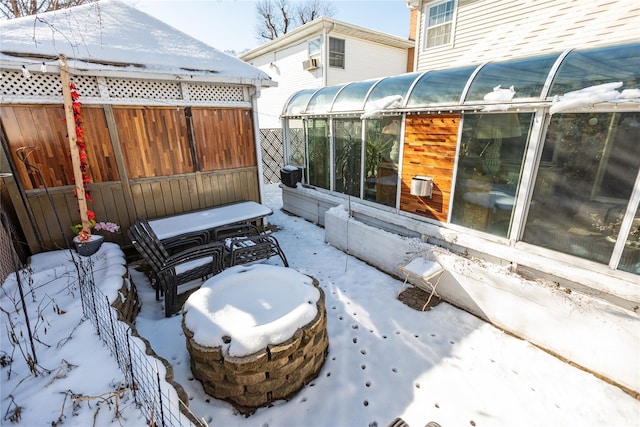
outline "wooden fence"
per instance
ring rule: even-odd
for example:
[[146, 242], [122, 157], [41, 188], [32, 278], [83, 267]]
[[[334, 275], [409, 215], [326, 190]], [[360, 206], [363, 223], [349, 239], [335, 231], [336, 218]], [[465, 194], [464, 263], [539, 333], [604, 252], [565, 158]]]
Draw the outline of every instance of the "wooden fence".
[[[259, 181], [252, 110], [247, 108], [181, 107], [158, 107], [91, 105], [82, 108], [84, 137], [87, 142], [87, 161], [91, 182], [86, 186], [93, 201], [88, 207], [96, 213], [97, 220], [119, 223], [122, 233], [104, 237], [127, 247], [126, 231], [136, 218], [145, 217], [150, 219], [242, 200], [260, 201]], [[79, 223], [78, 204], [73, 192], [74, 184], [65, 126], [61, 105], [2, 105], [0, 109], [5, 148], [15, 169], [14, 178], [7, 180], [8, 192], [32, 253], [52, 249], [65, 248], [73, 236], [70, 226]], [[34, 167], [30, 169], [25, 166], [17, 154], [22, 147], [36, 147], [23, 152]]]

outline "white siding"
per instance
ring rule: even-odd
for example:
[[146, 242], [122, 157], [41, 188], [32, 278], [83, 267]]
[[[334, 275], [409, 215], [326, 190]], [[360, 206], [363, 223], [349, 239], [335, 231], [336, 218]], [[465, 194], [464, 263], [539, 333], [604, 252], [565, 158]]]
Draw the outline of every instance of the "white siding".
[[307, 59], [307, 42], [305, 41], [281, 50], [267, 54], [253, 60], [252, 64], [269, 75], [272, 79], [278, 83], [278, 87], [263, 88], [258, 99], [259, 128], [281, 128], [281, 123], [279, 117], [285, 103], [291, 95], [299, 90], [311, 88], [322, 88], [322, 64], [316, 71], [305, 71], [301, 63]]
[[[425, 50], [420, 47], [417, 69], [421, 70], [445, 68], [482, 63], [486, 61], [537, 55], [547, 52], [559, 52], [571, 48], [582, 48], [613, 43], [640, 38], [640, 1], [635, 0], [458, 0], [456, 23], [453, 46]], [[421, 46], [424, 33], [424, 14], [421, 23], [420, 40], [417, 46]]]
[[329, 67], [327, 78], [327, 86], [348, 82], [365, 80], [374, 78], [401, 74], [407, 72], [407, 49], [396, 48], [384, 45], [334, 33], [330, 33], [329, 36], [345, 40], [345, 69]]
[[260, 128], [281, 128], [281, 123], [279, 117], [284, 105], [291, 95], [300, 90], [327, 86], [379, 77], [401, 74], [406, 72], [408, 49], [394, 47], [364, 40], [334, 31], [330, 31], [328, 37], [345, 39], [345, 69], [328, 67], [325, 85], [323, 73], [324, 68], [327, 64], [328, 55], [320, 58], [320, 67], [313, 71], [307, 71], [303, 69], [302, 62], [308, 58], [308, 41], [322, 35], [318, 33], [287, 47], [259, 56], [252, 60], [251, 64], [268, 74], [279, 86], [271, 88], [263, 88], [258, 99], [258, 124]]

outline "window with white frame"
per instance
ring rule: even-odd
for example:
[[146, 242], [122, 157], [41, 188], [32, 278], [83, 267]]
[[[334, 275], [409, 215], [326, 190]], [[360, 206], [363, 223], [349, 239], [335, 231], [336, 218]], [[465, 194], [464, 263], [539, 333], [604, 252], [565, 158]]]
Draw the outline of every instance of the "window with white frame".
[[425, 19], [425, 48], [429, 48], [451, 44], [452, 39], [453, 27], [453, 22], [456, 0], [450, 0], [426, 6]]
[[331, 37], [329, 39], [329, 66], [337, 68], [345, 68], [345, 40]]
[[313, 39], [308, 42], [308, 57], [311, 58], [319, 58], [321, 53], [321, 38], [319, 37], [314, 39]]

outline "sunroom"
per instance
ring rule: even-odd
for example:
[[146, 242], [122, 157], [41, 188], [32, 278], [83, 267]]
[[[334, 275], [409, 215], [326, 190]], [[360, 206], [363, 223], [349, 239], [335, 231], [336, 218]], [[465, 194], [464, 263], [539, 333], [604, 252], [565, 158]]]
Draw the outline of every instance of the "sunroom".
[[[451, 69], [427, 71], [296, 92], [284, 106], [282, 116], [285, 133], [285, 161], [302, 169], [302, 182], [295, 187], [283, 186], [284, 209], [324, 225], [324, 213], [335, 204], [364, 207], [353, 211], [379, 227], [410, 236], [417, 236], [438, 244], [438, 236], [450, 231], [456, 234], [459, 252], [471, 249], [482, 252], [484, 241], [520, 254], [509, 261], [526, 266], [529, 261], [538, 271], [546, 258], [561, 262], [552, 270], [542, 272], [554, 275], [568, 266], [582, 272], [597, 272], [635, 286], [622, 292], [630, 300], [637, 298], [637, 283], [640, 270], [640, 42], [560, 52]], [[503, 258], [503, 249], [488, 254]]]

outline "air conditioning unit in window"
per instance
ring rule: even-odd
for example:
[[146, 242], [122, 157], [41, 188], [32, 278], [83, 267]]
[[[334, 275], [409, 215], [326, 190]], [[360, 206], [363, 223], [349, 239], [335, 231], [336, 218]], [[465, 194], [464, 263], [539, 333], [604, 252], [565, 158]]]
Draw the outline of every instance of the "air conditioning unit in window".
[[319, 60], [315, 58], [311, 58], [313, 59], [308, 59], [304, 61], [303, 60], [302, 66], [303, 64], [303, 69], [309, 71], [317, 69], [319, 64], [318, 65]]

